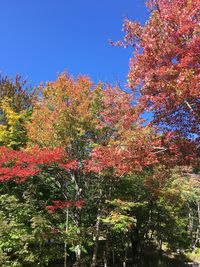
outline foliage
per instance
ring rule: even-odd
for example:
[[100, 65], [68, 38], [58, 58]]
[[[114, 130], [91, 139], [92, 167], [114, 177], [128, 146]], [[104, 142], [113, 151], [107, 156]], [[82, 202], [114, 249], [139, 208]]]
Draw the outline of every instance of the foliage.
[[80, 136], [84, 136], [86, 129], [89, 129], [91, 124], [93, 123], [89, 109], [89, 102], [92, 92], [91, 93], [92, 83], [88, 78], [80, 76], [75, 82], [72, 77], [65, 74], [59, 76], [57, 81], [47, 83], [46, 87], [41, 87], [40, 90], [42, 96], [40, 100], [34, 108], [34, 111], [32, 115], [31, 122], [27, 124], [28, 134], [31, 141], [41, 146], [54, 146], [67, 145]]
[[43, 165], [57, 163], [59, 163], [60, 168], [67, 169], [76, 168], [74, 162], [67, 161], [67, 157], [65, 153], [62, 148], [57, 148], [53, 150], [47, 149], [42, 149], [34, 148], [30, 150], [26, 151], [17, 151], [8, 149], [4, 147], [0, 147], [0, 181], [6, 181], [12, 179], [19, 183], [26, 181], [27, 177], [34, 176], [41, 171]]
[[21, 78], [18, 74], [14, 80], [7, 77], [1, 77], [0, 80], [0, 141], [0, 145], [3, 146], [11, 147], [15, 149], [19, 149], [21, 147], [25, 146], [27, 141], [26, 130], [24, 126], [25, 122], [29, 119], [31, 113], [32, 105], [33, 101], [36, 100], [37, 90], [28, 85], [26, 81], [21, 81]]
[[[30, 214], [28, 220], [24, 214], [22, 219], [29, 222], [27, 230], [25, 221], [20, 224], [23, 232], [27, 235], [27, 252], [23, 250], [24, 243], [18, 243], [23, 256], [17, 255], [14, 249], [19, 248], [14, 244], [11, 250], [17, 256], [13, 259], [7, 251], [9, 245], [5, 239], [2, 257], [8, 260], [9, 264], [19, 264], [31, 261], [45, 266], [57, 258], [61, 260], [63, 248], [65, 248], [65, 260], [76, 258], [77, 264], [81, 265], [81, 258], [88, 253], [87, 265], [91, 260], [92, 248], [98, 245], [102, 235], [106, 243], [114, 247], [119, 260], [122, 260], [124, 251], [133, 248], [133, 260], [137, 260], [138, 255], [150, 244], [161, 249], [164, 241], [171, 250], [179, 248], [190, 248], [193, 243], [197, 244], [198, 218], [196, 211], [199, 194], [198, 190], [189, 191], [191, 186], [195, 188], [197, 182], [190, 174], [191, 168], [185, 174], [182, 166], [174, 168], [174, 166], [192, 162], [192, 149], [190, 158], [184, 158], [184, 153], [176, 143], [173, 134], [163, 133], [157, 133], [155, 127], [143, 124], [143, 120], [139, 119], [136, 108], [131, 105], [131, 95], [122, 91], [117, 87], [98, 85], [91, 91], [91, 83], [87, 88], [86, 92], [78, 102], [68, 84], [78, 86], [77, 98], [80, 99], [81, 86], [65, 75], [59, 77], [55, 84], [43, 89], [45, 94], [36, 105], [30, 121], [27, 125], [29, 141], [27, 149], [17, 151], [3, 147], [0, 148], [0, 173], [3, 195], [8, 196], [2, 199], [3, 207], [7, 205], [6, 201], [11, 197], [10, 207], [17, 207], [23, 203], [23, 207], [29, 209]], [[9, 229], [5, 228], [2, 236], [12, 240], [12, 223]], [[29, 203], [35, 203], [32, 207], [26, 206], [26, 200], [19, 198], [21, 186], [23, 190], [23, 195], [28, 197]], [[14, 225], [18, 220], [19, 207], [12, 217]], [[68, 94], [73, 96], [69, 103], [65, 101]], [[53, 125], [51, 119], [45, 126], [45, 118], [53, 118]], [[188, 232], [188, 226], [193, 218], [192, 228]], [[4, 220], [8, 220], [9, 214], [4, 212]], [[46, 255], [41, 262], [38, 256], [42, 254]], [[37, 250], [33, 244], [41, 244]], [[85, 87], [82, 78], [78, 78]], [[83, 113], [83, 103], [86, 108]], [[94, 248], [92, 259], [96, 252]], [[27, 259], [26, 252], [31, 258]], [[42, 125], [42, 132], [38, 131]], [[33, 147], [37, 143], [40, 147]], [[112, 253], [111, 249], [105, 253]], [[46, 235], [46, 230], [51, 236]], [[121, 236], [120, 242], [117, 235]], [[51, 253], [54, 248], [56, 253]], [[189, 143], [188, 153], [191, 147]], [[18, 182], [18, 186], [13, 185]]]
[[5, 98], [1, 102], [0, 108], [4, 115], [5, 120], [5, 124], [1, 124], [0, 127], [0, 145], [3, 146], [11, 147], [15, 149], [17, 149], [25, 145], [27, 141], [26, 132], [26, 131], [23, 125], [28, 118], [29, 116], [30, 111], [29, 110], [25, 110], [17, 113], [11, 107], [11, 102], [9, 99]]
[[51, 232], [53, 228], [49, 221], [45, 218], [44, 214], [35, 207], [29, 198], [23, 198], [20, 200], [16, 195], [6, 194], [2, 194], [0, 199], [1, 211], [0, 219], [1, 223], [1, 229], [0, 233], [1, 237], [0, 245], [2, 266], [8, 267], [20, 266], [24, 266], [24, 263], [27, 266], [46, 266], [48, 262], [51, 257], [56, 258], [56, 254], [52, 252], [54, 250], [48, 248], [47, 235], [49, 239], [52, 234], [48, 233]]
[[0, 79], [0, 99], [3, 100], [5, 99], [3, 98], [7, 98], [11, 100], [11, 107], [15, 112], [19, 112], [23, 110], [30, 109], [28, 108], [32, 107], [33, 101], [37, 99], [37, 89], [32, 87], [26, 80], [22, 80], [20, 75], [15, 75], [17, 76], [13, 79], [7, 76], [1, 76]]
[[125, 38], [125, 44], [134, 46], [134, 56], [131, 60], [128, 80], [130, 85], [134, 92], [139, 91], [139, 109], [152, 111], [154, 115], [154, 122], [171, 129], [179, 131], [185, 136], [195, 137], [199, 135], [200, 130], [199, 127], [200, 123], [199, 118], [200, 110], [198, 82], [199, 84], [199, 45], [198, 22], [198, 17], [199, 1], [177, 0], [170, 1], [160, 0], [157, 1], [151, 0], [147, 2], [151, 12], [151, 16], [144, 26], [127, 19], [124, 24]]
[[[140, 266], [148, 251], [158, 256], [163, 252], [191, 251], [199, 248], [200, 242], [199, 143], [199, 91], [197, 85], [199, 74], [197, 59], [199, 38], [197, 26], [197, 1], [177, 0], [170, 1], [152, 0], [147, 2], [151, 12], [150, 18], [144, 26], [128, 20], [124, 22], [125, 36], [125, 45], [131, 45], [136, 49], [130, 65], [129, 80], [133, 93], [128, 93], [115, 86], [101, 83], [95, 84], [87, 77], [79, 76], [75, 79], [66, 73], [59, 75], [55, 82], [47, 82], [45, 86], [38, 86], [39, 94], [21, 81], [18, 75], [14, 81], [6, 77], [0, 80], [0, 190], [1, 194], [0, 201], [0, 262], [3, 267], [13, 266], [49, 266], [57, 261], [64, 262], [65, 267], [74, 263], [78, 266], [99, 266], [103, 262], [108, 266], [126, 265], [129, 257], [133, 266]], [[141, 116], [146, 111], [152, 111], [152, 120], [149, 124]]]

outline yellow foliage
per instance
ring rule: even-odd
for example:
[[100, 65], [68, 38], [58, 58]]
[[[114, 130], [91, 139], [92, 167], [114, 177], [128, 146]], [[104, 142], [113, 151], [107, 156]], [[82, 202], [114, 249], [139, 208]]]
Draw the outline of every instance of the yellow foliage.
[[9, 147], [17, 147], [25, 141], [25, 130], [23, 129], [22, 122], [24, 119], [25, 115], [25, 111], [20, 112], [18, 113], [14, 111], [11, 107], [9, 98], [5, 98], [1, 101], [0, 105], [0, 109], [1, 109], [3, 114], [4, 114], [5, 121], [3, 125], [0, 125], [0, 145], [3, 145]]
[[9, 98], [4, 98], [4, 99], [1, 103], [1, 108], [5, 115], [7, 122], [8, 125], [12, 126], [16, 125], [19, 121], [19, 120], [23, 118], [24, 114], [24, 112], [17, 113], [12, 109], [10, 105], [10, 101]]

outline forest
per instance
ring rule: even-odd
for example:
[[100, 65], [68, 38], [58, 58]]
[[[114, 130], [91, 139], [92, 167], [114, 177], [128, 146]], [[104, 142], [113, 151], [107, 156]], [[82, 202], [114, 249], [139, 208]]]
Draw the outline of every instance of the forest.
[[123, 40], [110, 42], [114, 46], [131, 47], [133, 53], [130, 59], [128, 78], [126, 87], [100, 82], [94, 83], [89, 77], [82, 75], [74, 77], [65, 72], [60, 74], [55, 81], [49, 81], [36, 87], [20, 76], [12, 77], [2, 75], [0, 79], [0, 263], [1, 267], [34, 267], [39, 266], [62, 267], [116, 267], [124, 266], [146, 267], [185, 266], [185, 262], [200, 262], [200, 92], [199, 87], [200, 69], [199, 0], [149, 0], [146, 5], [151, 15], [144, 25], [125, 18], [123, 26], [124, 36]]

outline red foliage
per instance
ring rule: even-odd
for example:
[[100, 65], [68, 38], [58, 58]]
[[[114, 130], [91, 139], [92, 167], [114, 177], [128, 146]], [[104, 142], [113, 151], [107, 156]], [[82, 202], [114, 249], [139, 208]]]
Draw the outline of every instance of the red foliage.
[[153, 110], [155, 116], [153, 121], [163, 126], [167, 125], [186, 136], [194, 137], [199, 136], [200, 128], [200, 92], [199, 88], [200, 74], [199, 62], [200, 46], [199, 24], [198, 26], [200, 0], [149, 0], [148, 4], [151, 10], [151, 15], [148, 21], [143, 27], [137, 23], [127, 20], [124, 22], [125, 38], [125, 44], [135, 46], [134, 56], [130, 62], [129, 85], [136, 93], [139, 87], [139, 103], [141, 111], [149, 110]]
[[115, 128], [117, 127], [123, 129], [129, 129], [131, 125], [137, 121], [138, 117], [138, 116], [133, 105], [131, 105], [132, 97], [132, 95], [123, 91], [117, 87], [113, 88], [109, 85], [103, 93], [103, 97], [102, 100], [103, 110], [102, 110], [100, 115], [101, 118], [99, 126], [101, 128], [105, 127]]
[[59, 164], [60, 167], [66, 170], [71, 170], [69, 169], [74, 170], [72, 169], [76, 170], [78, 168], [78, 164], [77, 160], [70, 160], [72, 161], [67, 161], [69, 162]]
[[24, 151], [15, 151], [4, 147], [0, 147], [0, 181], [4, 181], [9, 180], [13, 178], [17, 179], [17, 181], [21, 182], [26, 181], [27, 177], [32, 176], [38, 173], [39, 169], [35, 161], [33, 156], [28, 153]]
[[74, 203], [75, 207], [79, 209], [81, 209], [85, 203], [84, 200], [79, 200], [75, 202]]
[[145, 131], [145, 127], [136, 130], [133, 141], [129, 139], [129, 135], [127, 135], [128, 141], [125, 143], [122, 142], [116, 145], [116, 144], [105, 146], [100, 146], [94, 149], [91, 154], [91, 158], [85, 162], [85, 172], [93, 172], [97, 173], [105, 171], [113, 172], [115, 174], [119, 176], [135, 171], [143, 171], [146, 167], [151, 166], [156, 166], [161, 164], [168, 167], [173, 167], [177, 165], [189, 165], [192, 163], [194, 166], [196, 161], [195, 154], [195, 144], [190, 142], [186, 139], [179, 139], [181, 138], [172, 134], [167, 134], [159, 135], [155, 133], [148, 133]]
[[39, 148], [33, 148], [29, 150], [17, 151], [3, 147], [0, 147], [0, 180], [1, 182], [13, 179], [17, 182], [24, 182], [28, 177], [33, 176], [39, 173], [42, 169], [43, 165], [50, 165], [54, 163], [58, 163], [60, 167], [68, 171], [71, 169], [75, 169], [79, 166], [75, 160], [71, 161], [68, 160], [67, 155], [63, 149], [61, 148], [50, 149], [46, 148], [41, 149]]
[[50, 205], [46, 206], [46, 208], [49, 212], [50, 213], [54, 213], [59, 209], [64, 209], [69, 208], [73, 206], [79, 209], [81, 209], [83, 206], [85, 202], [83, 201], [85, 200], [71, 201], [65, 201], [56, 200], [52, 201], [53, 203], [53, 205]]

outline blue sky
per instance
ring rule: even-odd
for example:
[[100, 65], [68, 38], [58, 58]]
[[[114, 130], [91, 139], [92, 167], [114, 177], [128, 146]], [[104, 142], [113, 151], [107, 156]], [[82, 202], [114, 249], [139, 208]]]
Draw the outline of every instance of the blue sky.
[[123, 34], [122, 29], [123, 19], [127, 17], [133, 20], [137, 20], [144, 23], [148, 16], [145, 6], [144, 0], [16, 0], [0, 0], [1, 15], [0, 18], [1, 31], [0, 46], [0, 72], [6, 75], [13, 76], [18, 73], [32, 81], [34, 85], [51, 80], [55, 80], [57, 75], [65, 70], [72, 75], [84, 74], [90, 76], [96, 83], [99, 79], [105, 82], [113, 82], [120, 79], [122, 85], [125, 85], [128, 69], [129, 59], [131, 55], [131, 49], [126, 49], [118, 47], [112, 47], [108, 42], [109, 39], [116, 41], [122, 38]]

